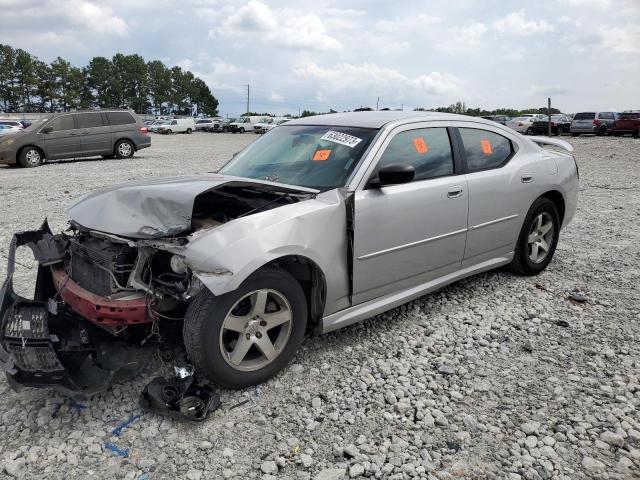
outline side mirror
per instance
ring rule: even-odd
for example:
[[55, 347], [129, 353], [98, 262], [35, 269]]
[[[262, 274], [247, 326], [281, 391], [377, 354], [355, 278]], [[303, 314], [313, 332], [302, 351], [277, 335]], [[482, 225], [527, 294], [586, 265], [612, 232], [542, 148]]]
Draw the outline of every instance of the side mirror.
[[46, 126], [42, 129], [42, 133], [47, 134], [52, 132], [53, 131], [53, 127], [51, 126]]
[[389, 164], [378, 171], [377, 179], [372, 180], [370, 184], [375, 187], [381, 187], [389, 185], [408, 183], [414, 180], [415, 174], [415, 170], [413, 166], [405, 164]]

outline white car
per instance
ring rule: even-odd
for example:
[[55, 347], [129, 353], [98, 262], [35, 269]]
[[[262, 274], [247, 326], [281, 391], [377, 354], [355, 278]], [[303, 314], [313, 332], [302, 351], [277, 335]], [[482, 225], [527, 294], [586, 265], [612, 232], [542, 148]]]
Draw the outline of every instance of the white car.
[[1, 124], [0, 122], [0, 135], [3, 135], [15, 133], [20, 131], [24, 129], [22, 128], [11, 125]]
[[510, 120], [506, 122], [506, 126], [520, 133], [529, 135], [533, 134], [533, 130], [532, 126], [534, 122], [545, 118], [545, 115], [541, 114], [525, 114]]
[[173, 119], [162, 125], [157, 129], [158, 133], [168, 134], [177, 133], [182, 133], [191, 134], [196, 128], [194, 119], [191, 117], [187, 118], [179, 118]]
[[230, 123], [229, 128], [232, 133], [242, 133], [247, 132], [254, 131], [255, 125], [260, 123], [264, 123], [270, 117], [258, 116], [241, 116], [234, 122]]
[[265, 130], [268, 131], [282, 124], [287, 122], [292, 119], [285, 117], [281, 117], [283, 118], [278, 118], [274, 119], [274, 121], [270, 123], [266, 126]]
[[156, 133], [158, 133], [158, 129], [163, 126], [168, 124], [172, 121], [170, 120], [164, 120], [158, 119], [151, 124], [147, 126], [149, 132]]
[[216, 118], [200, 118], [202, 119], [197, 119], [195, 122], [195, 130], [198, 131], [208, 131], [208, 130], [213, 128], [215, 124], [219, 123], [220, 119]]

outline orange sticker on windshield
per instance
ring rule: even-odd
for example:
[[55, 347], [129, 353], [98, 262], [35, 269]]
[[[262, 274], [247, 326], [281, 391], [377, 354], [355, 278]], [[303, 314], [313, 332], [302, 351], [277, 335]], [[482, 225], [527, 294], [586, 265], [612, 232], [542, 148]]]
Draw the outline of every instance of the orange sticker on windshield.
[[332, 150], [328, 149], [326, 150], [316, 150], [312, 159], [314, 161], [324, 161], [328, 160], [329, 157], [332, 151]]
[[487, 140], [481, 140], [481, 144], [483, 152], [485, 155], [489, 155], [492, 154], [492, 150], [490, 142]]
[[418, 137], [413, 139], [414, 146], [417, 152], [421, 154], [426, 154], [428, 151], [428, 147], [423, 138], [422, 137]]

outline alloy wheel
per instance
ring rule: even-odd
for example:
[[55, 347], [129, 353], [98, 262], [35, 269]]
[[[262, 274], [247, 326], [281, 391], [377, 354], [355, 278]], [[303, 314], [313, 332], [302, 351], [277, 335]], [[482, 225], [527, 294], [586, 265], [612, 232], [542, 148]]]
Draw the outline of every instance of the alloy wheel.
[[32, 149], [28, 150], [25, 156], [26, 161], [32, 166], [38, 166], [41, 162], [41, 155], [39, 151], [35, 149]]
[[130, 144], [126, 142], [122, 142], [118, 147], [118, 152], [121, 156], [126, 157], [130, 156], [132, 152], [132, 149]]
[[270, 364], [280, 355], [286, 346], [291, 335], [293, 319], [291, 306], [285, 296], [276, 290], [268, 289], [260, 289], [249, 293], [236, 302], [227, 314], [224, 320], [220, 331], [219, 344], [223, 358], [232, 368], [242, 371], [253, 371], [258, 370]]
[[527, 239], [529, 260], [534, 263], [538, 264], [544, 261], [548, 255], [554, 239], [554, 226], [552, 217], [549, 213], [543, 212], [536, 217], [533, 222]]

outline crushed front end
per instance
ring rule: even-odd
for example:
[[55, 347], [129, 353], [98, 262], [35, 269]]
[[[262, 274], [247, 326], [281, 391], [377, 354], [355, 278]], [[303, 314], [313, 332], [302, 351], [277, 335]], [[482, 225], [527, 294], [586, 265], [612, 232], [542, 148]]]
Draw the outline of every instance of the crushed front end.
[[[157, 356], [157, 342], [161, 337], [158, 319], [182, 320], [187, 298], [194, 290], [189, 271], [182, 265], [177, 265], [171, 253], [157, 249], [148, 242], [139, 243], [75, 228], [54, 236], [45, 222], [40, 230], [18, 233], [14, 236], [9, 249], [7, 275], [0, 291], [0, 366], [6, 373], [10, 385], [17, 390], [20, 386], [47, 387], [78, 397], [88, 397], [107, 388], [110, 384], [135, 376]], [[24, 298], [15, 292], [13, 283], [17, 248], [30, 247], [38, 264], [37, 277], [33, 299]], [[162, 334], [166, 337], [180, 337], [180, 326], [168, 321]]]

